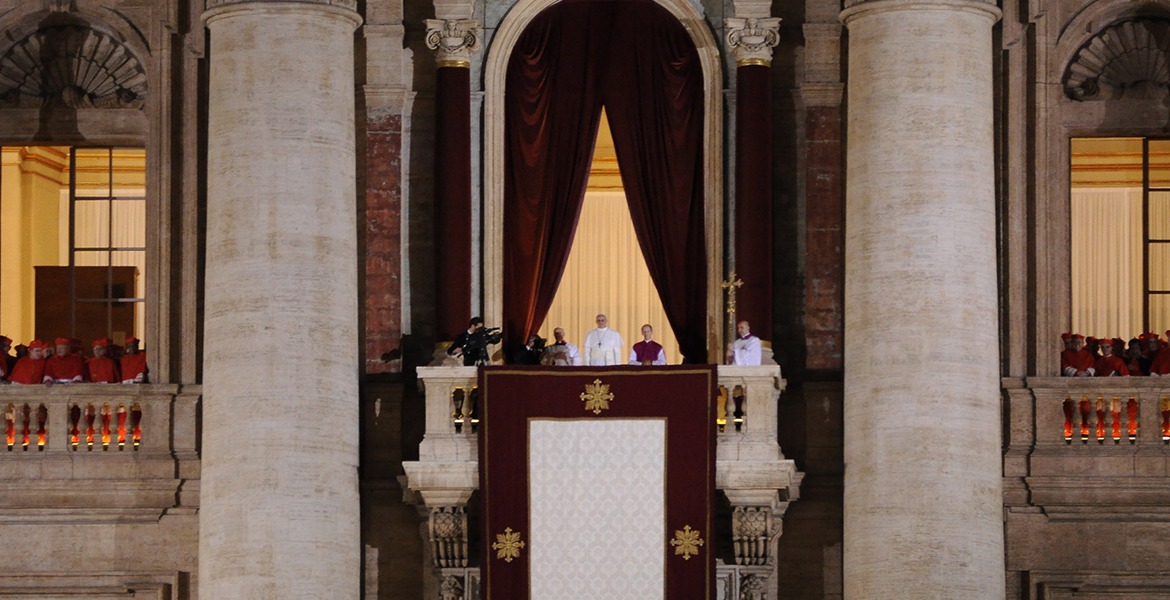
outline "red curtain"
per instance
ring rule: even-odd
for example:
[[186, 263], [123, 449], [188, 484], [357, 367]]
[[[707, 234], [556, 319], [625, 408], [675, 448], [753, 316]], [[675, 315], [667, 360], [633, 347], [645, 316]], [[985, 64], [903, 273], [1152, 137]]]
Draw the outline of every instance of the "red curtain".
[[505, 330], [509, 344], [521, 343], [542, 324], [562, 275], [579, 214], [602, 105], [606, 105], [624, 184], [639, 242], [686, 362], [706, 362], [706, 264], [702, 184], [703, 82], [698, 55], [687, 33], [675, 18], [653, 2], [642, 0], [565, 0], [537, 16], [522, 35], [510, 59], [506, 84], [505, 282]]

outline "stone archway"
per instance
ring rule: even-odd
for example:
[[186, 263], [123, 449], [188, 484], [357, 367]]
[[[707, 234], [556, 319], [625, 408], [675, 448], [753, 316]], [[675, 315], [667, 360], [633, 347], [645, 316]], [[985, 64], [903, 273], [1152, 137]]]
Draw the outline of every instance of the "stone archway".
[[[489, 322], [502, 322], [504, 302], [503, 294], [504, 192], [504, 108], [505, 76], [509, 58], [520, 36], [534, 17], [558, 0], [523, 0], [518, 2], [500, 24], [488, 53], [484, 69], [485, 106], [484, 111], [484, 229], [483, 236], [484, 316]], [[654, 0], [681, 23], [690, 36], [699, 54], [704, 80], [704, 195], [708, 289], [706, 300], [710, 317], [707, 327], [707, 346], [717, 353], [722, 346], [721, 335], [719, 280], [722, 274], [723, 219], [723, 117], [721, 93], [722, 71], [719, 48], [703, 17], [691, 4], [681, 0]]]

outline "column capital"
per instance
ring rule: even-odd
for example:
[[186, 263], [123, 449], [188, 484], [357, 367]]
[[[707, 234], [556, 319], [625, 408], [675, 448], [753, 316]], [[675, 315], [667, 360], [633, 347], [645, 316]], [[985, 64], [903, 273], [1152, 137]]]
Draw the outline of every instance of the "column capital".
[[771, 66], [772, 50], [780, 41], [779, 30], [780, 18], [774, 17], [766, 18], [726, 18], [727, 33], [726, 37], [729, 47], [735, 50], [737, 66], [747, 66], [754, 65]]
[[478, 50], [482, 33], [479, 20], [469, 19], [458, 19], [450, 20], [428, 19], [424, 22], [427, 28], [426, 43], [427, 47], [436, 52], [436, 61], [439, 67], [453, 67], [470, 68], [470, 62], [472, 51]]

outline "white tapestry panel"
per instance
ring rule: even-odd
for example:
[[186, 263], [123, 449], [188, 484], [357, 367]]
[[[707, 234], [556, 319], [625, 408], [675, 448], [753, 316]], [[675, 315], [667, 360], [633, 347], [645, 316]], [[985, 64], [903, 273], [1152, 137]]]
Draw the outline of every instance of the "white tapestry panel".
[[601, 419], [597, 420], [532, 420], [529, 424], [530, 588], [531, 600], [652, 600], [665, 598], [665, 519], [666, 431], [664, 419]]

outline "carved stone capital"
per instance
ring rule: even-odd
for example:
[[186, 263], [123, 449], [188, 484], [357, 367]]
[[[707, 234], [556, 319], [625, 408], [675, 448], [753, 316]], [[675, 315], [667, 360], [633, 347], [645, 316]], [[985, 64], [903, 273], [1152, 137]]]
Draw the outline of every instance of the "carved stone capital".
[[740, 589], [739, 600], [765, 600], [767, 597], [767, 591], [766, 580], [761, 576], [754, 574], [749, 574], [742, 578], [740, 584]]
[[441, 600], [463, 600], [464, 596], [464, 587], [462, 578], [454, 575], [447, 575], [441, 580], [439, 595]]
[[727, 34], [726, 38], [730, 48], [734, 49], [738, 66], [760, 65], [770, 66], [772, 58], [772, 49], [780, 42], [779, 27], [781, 19], [774, 17], [767, 18], [726, 18]]
[[436, 61], [439, 67], [454, 67], [469, 68], [472, 51], [478, 50], [482, 31], [479, 21], [470, 19], [448, 20], [429, 19], [425, 21], [427, 29], [426, 42], [427, 47], [436, 52]]
[[773, 510], [767, 506], [734, 506], [732, 517], [732, 537], [736, 565], [769, 565], [771, 543], [778, 528], [773, 524]]
[[428, 520], [428, 540], [431, 546], [433, 565], [437, 568], [466, 567], [468, 563], [468, 550], [467, 519], [462, 506], [443, 506], [431, 508]]

